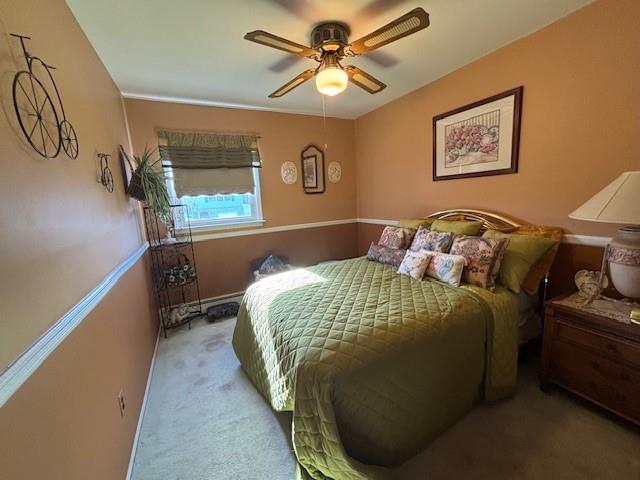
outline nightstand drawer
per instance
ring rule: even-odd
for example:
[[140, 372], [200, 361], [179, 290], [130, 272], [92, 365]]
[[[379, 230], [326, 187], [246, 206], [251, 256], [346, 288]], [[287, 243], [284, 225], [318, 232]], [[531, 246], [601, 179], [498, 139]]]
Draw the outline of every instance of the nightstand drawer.
[[560, 340], [553, 343], [553, 357], [551, 361], [551, 377], [560, 384], [599, 403], [635, 420], [640, 422], [640, 372], [626, 366], [594, 354], [587, 350], [567, 342]]
[[640, 346], [598, 333], [592, 332], [588, 330], [565, 323], [561, 317], [558, 318], [557, 331], [558, 337], [596, 350], [610, 358], [640, 368]]

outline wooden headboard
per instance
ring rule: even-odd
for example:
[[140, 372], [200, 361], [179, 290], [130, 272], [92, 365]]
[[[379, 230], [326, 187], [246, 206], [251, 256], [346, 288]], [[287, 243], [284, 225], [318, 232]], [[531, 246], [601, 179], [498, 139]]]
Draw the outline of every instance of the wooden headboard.
[[433, 213], [426, 218], [433, 219], [460, 220], [469, 220], [482, 222], [481, 232], [488, 230], [495, 230], [507, 233], [521, 229], [522, 225], [511, 219], [492, 213], [484, 211], [471, 209], [452, 209], [450, 210], [445, 210]]

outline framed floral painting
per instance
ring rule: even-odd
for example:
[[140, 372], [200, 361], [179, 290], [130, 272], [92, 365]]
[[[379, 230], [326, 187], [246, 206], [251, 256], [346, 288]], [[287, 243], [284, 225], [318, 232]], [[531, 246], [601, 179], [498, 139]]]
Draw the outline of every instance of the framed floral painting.
[[523, 86], [516, 88], [433, 117], [433, 181], [503, 174], [517, 173]]

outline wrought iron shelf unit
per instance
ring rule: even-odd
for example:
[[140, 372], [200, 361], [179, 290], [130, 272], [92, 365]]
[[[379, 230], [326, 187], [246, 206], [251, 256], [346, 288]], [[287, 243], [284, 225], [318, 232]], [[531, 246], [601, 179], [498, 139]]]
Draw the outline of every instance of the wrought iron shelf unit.
[[[152, 265], [152, 276], [158, 307], [160, 323], [166, 339], [168, 330], [187, 324], [190, 329], [193, 318], [203, 315], [195, 258], [191, 228], [186, 213], [187, 206], [180, 204], [170, 206], [170, 215], [166, 222], [161, 221], [150, 207], [144, 207], [144, 219]], [[168, 237], [166, 232], [173, 232], [176, 218], [180, 218], [187, 228], [183, 228], [173, 237]]]

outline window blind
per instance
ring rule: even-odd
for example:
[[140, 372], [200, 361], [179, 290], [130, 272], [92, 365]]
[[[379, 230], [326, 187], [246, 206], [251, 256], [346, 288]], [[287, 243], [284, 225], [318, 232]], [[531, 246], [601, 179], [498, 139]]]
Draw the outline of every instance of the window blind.
[[251, 134], [222, 134], [160, 130], [158, 134], [160, 156], [168, 177], [172, 177], [175, 191], [178, 197], [204, 195], [254, 193], [255, 187], [253, 169], [262, 167], [258, 147], [258, 136]]
[[196, 132], [182, 132], [162, 130], [158, 132], [159, 142], [159, 150], [162, 160], [163, 166], [175, 169], [205, 169], [228, 168], [261, 168], [261, 162], [256, 135], [250, 134], [220, 134]]

